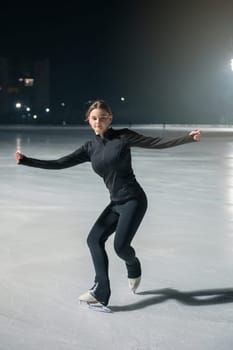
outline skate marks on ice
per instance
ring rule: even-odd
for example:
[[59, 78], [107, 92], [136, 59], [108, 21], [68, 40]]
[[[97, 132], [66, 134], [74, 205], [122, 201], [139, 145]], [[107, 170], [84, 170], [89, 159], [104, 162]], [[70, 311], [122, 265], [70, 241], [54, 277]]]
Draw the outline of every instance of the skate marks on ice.
[[137, 295], [142, 296], [147, 296], [152, 295], [154, 296], [137, 302], [132, 304], [120, 306], [111, 306], [112, 313], [113, 312], [133, 311], [137, 310], [164, 302], [173, 299], [180, 303], [192, 306], [204, 306], [221, 304], [228, 303], [233, 303], [233, 287], [231, 288], [225, 288], [211, 289], [191, 291], [182, 292], [178, 290], [170, 288], [161, 289], [157, 290], [150, 290], [136, 293]]

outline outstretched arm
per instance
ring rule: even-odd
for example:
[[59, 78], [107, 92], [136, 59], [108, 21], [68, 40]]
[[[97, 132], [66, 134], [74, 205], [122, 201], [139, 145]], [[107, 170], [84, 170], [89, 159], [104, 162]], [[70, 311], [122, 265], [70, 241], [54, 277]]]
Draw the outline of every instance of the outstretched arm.
[[44, 160], [32, 158], [30, 158], [24, 155], [20, 152], [16, 152], [15, 157], [17, 163], [20, 164], [33, 167], [47, 169], [62, 169], [67, 168], [86, 162], [90, 160], [87, 152], [84, 146], [83, 146], [78, 149], [72, 153], [66, 156], [53, 160]]
[[125, 129], [125, 136], [129, 142], [130, 146], [133, 146], [152, 149], [159, 149], [172, 147], [192, 142], [200, 141], [201, 137], [201, 133], [200, 130], [194, 130], [187, 134], [183, 135], [183, 136], [170, 139], [166, 138], [156, 137], [145, 136], [137, 133], [137, 132], [127, 129]]

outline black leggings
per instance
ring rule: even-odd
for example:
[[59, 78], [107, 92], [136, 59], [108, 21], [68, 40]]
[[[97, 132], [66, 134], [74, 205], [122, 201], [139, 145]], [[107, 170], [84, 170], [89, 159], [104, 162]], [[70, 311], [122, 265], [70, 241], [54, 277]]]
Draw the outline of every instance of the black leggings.
[[147, 199], [145, 194], [143, 191], [138, 198], [130, 200], [122, 204], [110, 203], [101, 214], [92, 228], [87, 239], [87, 243], [89, 247], [94, 265], [95, 269], [95, 288], [93, 289], [93, 293], [97, 300], [106, 305], [107, 305], [110, 295], [110, 286], [108, 272], [108, 258], [105, 249], [105, 243], [111, 234], [115, 231], [114, 248], [118, 256], [125, 261], [128, 274], [128, 278], [135, 278], [141, 276], [141, 269], [139, 260], [135, 255], [135, 251], [130, 244], [143, 218], [147, 208]]

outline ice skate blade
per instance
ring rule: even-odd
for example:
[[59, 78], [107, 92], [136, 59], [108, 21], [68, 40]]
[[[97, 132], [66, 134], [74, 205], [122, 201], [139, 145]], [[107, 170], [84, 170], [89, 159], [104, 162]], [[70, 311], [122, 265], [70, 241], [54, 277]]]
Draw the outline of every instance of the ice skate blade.
[[112, 313], [112, 310], [108, 307], [101, 304], [97, 304], [99, 303], [95, 304], [89, 303], [88, 305], [89, 309], [93, 310], [94, 311], [108, 313]]
[[94, 305], [99, 303], [97, 301], [95, 302], [90, 303], [90, 302], [83, 300], [79, 300], [79, 304], [81, 305], [85, 305], [83, 306], [87, 305], [85, 306], [92, 304]]
[[106, 306], [102, 305], [103, 304], [96, 302], [98, 303], [92, 303], [83, 301], [79, 301], [80, 305], [82, 305], [86, 307], [91, 310], [99, 312], [112, 313], [112, 310]]

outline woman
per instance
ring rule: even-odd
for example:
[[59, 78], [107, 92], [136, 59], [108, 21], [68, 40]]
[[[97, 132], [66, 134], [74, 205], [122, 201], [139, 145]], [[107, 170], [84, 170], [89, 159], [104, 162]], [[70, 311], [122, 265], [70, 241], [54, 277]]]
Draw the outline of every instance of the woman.
[[94, 286], [87, 292], [79, 297], [80, 300], [88, 303], [100, 303], [105, 306], [107, 305], [111, 294], [109, 277], [108, 272], [108, 258], [105, 249], [105, 243], [112, 233], [115, 232], [114, 247], [117, 254], [125, 263], [127, 271], [129, 287], [134, 293], [138, 287], [141, 279], [141, 266], [134, 249], [131, 245], [132, 240], [143, 218], [147, 208], [147, 198], [142, 188], [136, 180], [131, 164], [131, 153], [130, 148], [135, 146], [153, 149], [171, 147], [191, 142], [200, 140], [201, 134], [199, 130], [195, 130], [184, 136], [168, 140], [157, 137], [154, 138], [141, 135], [127, 128], [116, 130], [110, 127], [112, 120], [112, 113], [110, 108], [105, 101], [99, 100], [92, 103], [86, 113], [86, 119], [89, 123], [95, 134], [92, 140], [89, 140], [74, 152], [56, 160], [41, 160], [27, 157], [19, 152], [16, 152], [16, 160], [19, 164], [46, 169], [62, 169], [70, 167], [86, 162], [91, 162], [94, 171], [103, 178], [104, 182], [110, 193], [110, 202], [99, 217], [90, 232], [87, 241], [92, 257], [95, 270], [95, 275]]

